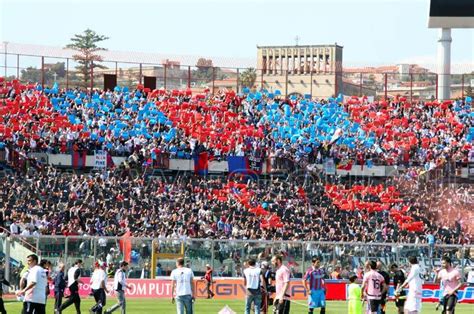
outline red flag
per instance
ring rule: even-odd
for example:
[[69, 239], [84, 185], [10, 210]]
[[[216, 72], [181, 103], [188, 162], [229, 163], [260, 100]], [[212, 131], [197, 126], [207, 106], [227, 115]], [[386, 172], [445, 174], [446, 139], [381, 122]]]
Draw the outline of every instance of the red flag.
[[114, 162], [112, 158], [111, 153], [110, 155], [107, 151], [106, 167], [109, 168], [114, 168], [115, 166]]
[[122, 237], [119, 241], [120, 248], [122, 252], [124, 257], [124, 261], [129, 262], [130, 264], [131, 256], [131, 250], [132, 244], [130, 239], [131, 233], [130, 231], [127, 231]]
[[302, 199], [306, 199], [306, 196], [305, 191], [303, 187], [299, 187], [298, 189], [298, 193], [299, 195]]
[[351, 171], [353, 162], [351, 161], [353, 160], [349, 160], [349, 161], [342, 162], [339, 164], [338, 164], [337, 168], [338, 170], [342, 170]]
[[83, 150], [85, 151], [74, 151], [72, 154], [72, 166], [74, 169], [83, 168], [87, 165], [86, 164], [87, 151]]

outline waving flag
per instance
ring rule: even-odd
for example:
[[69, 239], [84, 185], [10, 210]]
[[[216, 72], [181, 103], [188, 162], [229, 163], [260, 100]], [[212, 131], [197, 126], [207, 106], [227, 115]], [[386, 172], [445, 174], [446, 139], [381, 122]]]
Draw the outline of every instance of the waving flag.
[[123, 260], [129, 262], [130, 262], [131, 258], [131, 253], [132, 245], [130, 237], [131, 239], [131, 233], [132, 232], [128, 231], [120, 238], [119, 243], [120, 249], [123, 255]]
[[198, 154], [197, 154], [193, 157], [194, 159], [194, 170], [196, 174], [203, 175], [207, 175], [208, 173], [208, 168], [209, 156], [208, 152], [202, 152]]
[[72, 154], [72, 166], [74, 169], [78, 169], [85, 168], [86, 164], [87, 151], [83, 150], [85, 151], [74, 151]]
[[252, 169], [248, 157], [244, 156], [228, 156], [227, 158], [228, 164], [228, 168], [229, 174], [240, 174], [247, 175], [255, 179], [258, 177], [259, 172], [255, 170]]

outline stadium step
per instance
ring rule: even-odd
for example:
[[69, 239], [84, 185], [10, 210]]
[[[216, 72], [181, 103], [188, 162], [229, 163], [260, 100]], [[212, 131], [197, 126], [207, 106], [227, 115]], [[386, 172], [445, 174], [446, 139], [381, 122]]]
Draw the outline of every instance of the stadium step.
[[12, 234], [6, 229], [0, 227], [1, 231], [3, 232], [4, 236], [2, 236], [2, 249], [4, 249], [3, 255], [5, 256], [9, 255], [10, 263], [14, 262], [18, 263], [20, 262], [25, 263], [27, 256], [31, 254], [35, 254], [40, 255], [40, 253], [34, 245], [30, 243], [26, 240], [22, 238], [10, 235]]

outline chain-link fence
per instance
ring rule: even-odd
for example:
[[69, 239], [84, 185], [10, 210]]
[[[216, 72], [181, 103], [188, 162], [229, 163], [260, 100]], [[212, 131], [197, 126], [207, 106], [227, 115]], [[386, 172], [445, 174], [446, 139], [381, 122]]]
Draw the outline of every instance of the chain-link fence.
[[[384, 72], [355, 72], [338, 68], [336, 72], [324, 71], [307, 71], [303, 74], [294, 74], [291, 69], [278, 69], [271, 71], [252, 68], [238, 68], [207, 66], [183, 65], [176, 61], [165, 60], [161, 63], [148, 63], [113, 61], [106, 61], [89, 64], [85, 64], [71, 58], [2, 53], [3, 61], [0, 66], [0, 74], [9, 80], [17, 79], [25, 83], [39, 83], [46, 87], [50, 87], [56, 82], [62, 87], [104, 88], [104, 74], [115, 75], [117, 86], [133, 88], [144, 83], [146, 78], [152, 78], [153, 87], [182, 90], [188, 88], [196, 92], [201, 92], [207, 89], [214, 92], [221, 90], [233, 90], [238, 92], [247, 87], [274, 92], [283, 96], [300, 95], [308, 95], [312, 98], [320, 98], [339, 95], [373, 96], [375, 100], [399, 96], [411, 101], [437, 99], [438, 75], [425, 69], [416, 73]], [[451, 98], [470, 96], [474, 87], [474, 74], [451, 74]]]

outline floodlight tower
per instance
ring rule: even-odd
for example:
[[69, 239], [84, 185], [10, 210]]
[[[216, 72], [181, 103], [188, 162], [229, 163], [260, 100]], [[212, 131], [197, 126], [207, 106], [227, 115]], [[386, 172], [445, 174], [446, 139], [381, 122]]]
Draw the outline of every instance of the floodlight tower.
[[452, 43], [451, 32], [451, 28], [474, 28], [474, 4], [472, 0], [430, 0], [430, 6], [428, 28], [440, 28], [440, 36], [438, 42], [438, 99], [443, 100], [450, 99], [450, 86], [451, 64], [451, 41]]

